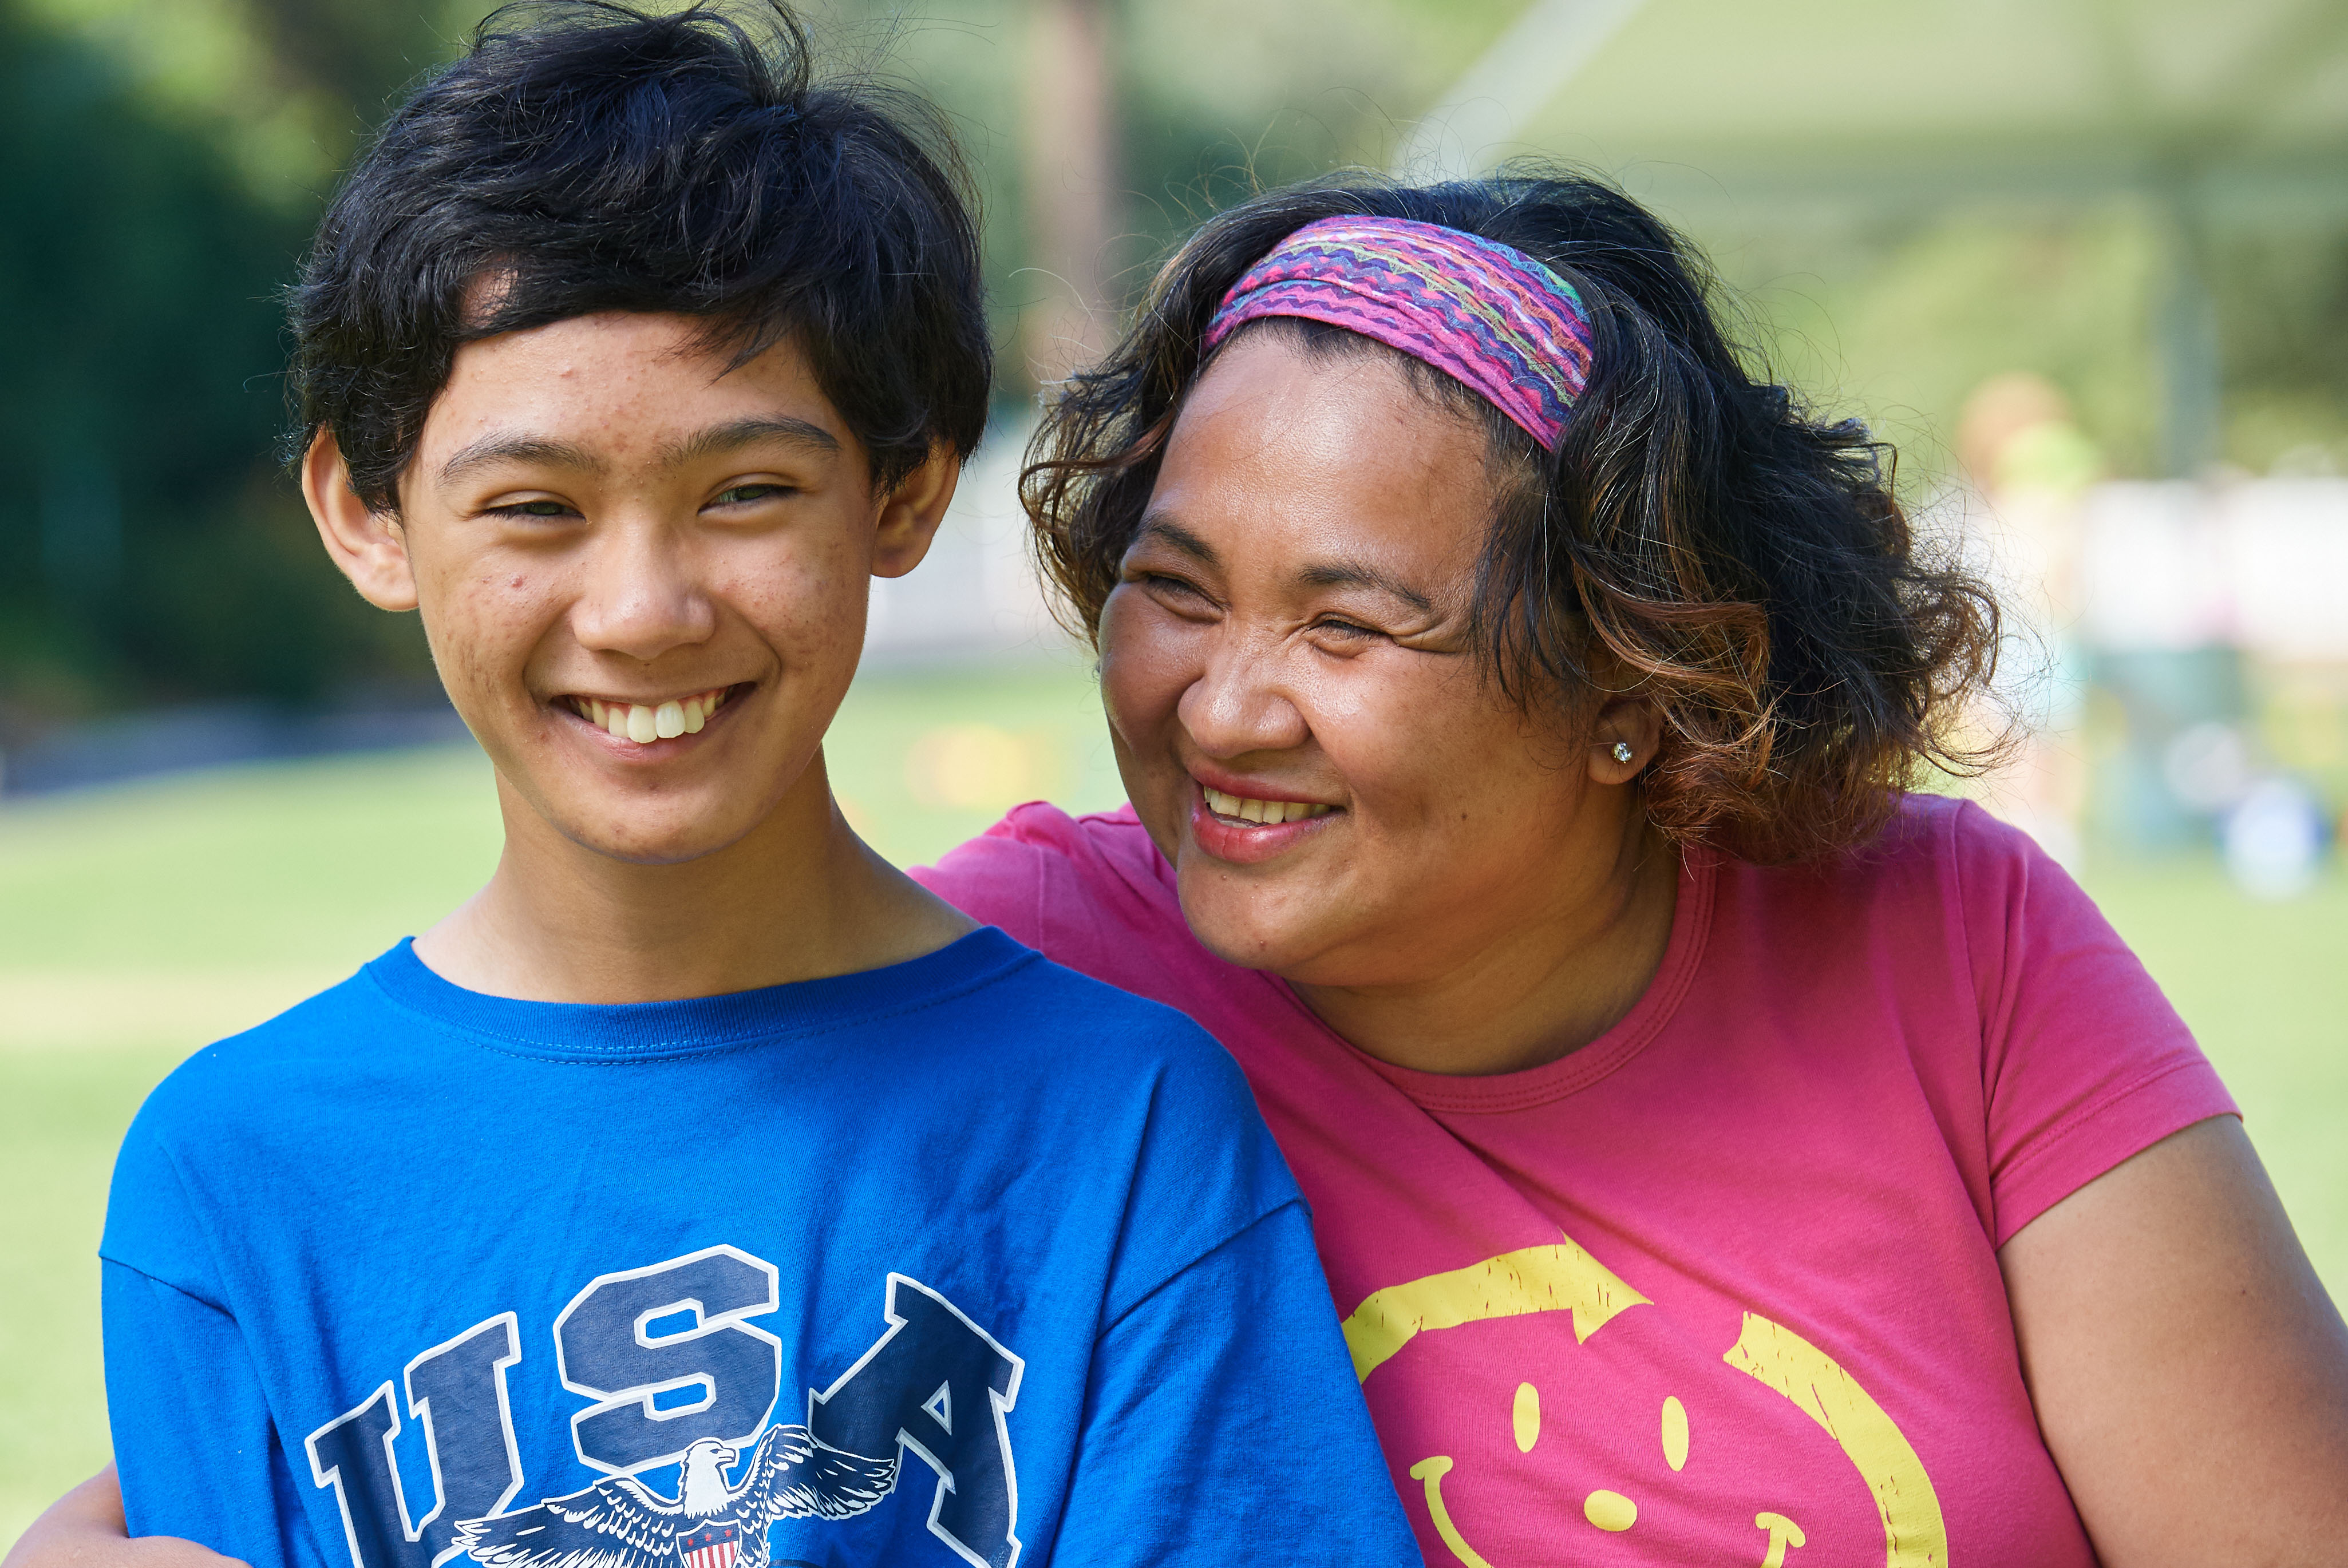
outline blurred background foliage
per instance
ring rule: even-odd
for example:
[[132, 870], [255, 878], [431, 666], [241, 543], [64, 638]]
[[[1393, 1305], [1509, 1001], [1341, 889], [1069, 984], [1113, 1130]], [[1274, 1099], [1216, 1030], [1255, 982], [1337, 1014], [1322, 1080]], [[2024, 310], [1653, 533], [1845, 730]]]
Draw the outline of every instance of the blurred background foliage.
[[[486, 8], [473, 0], [0, 0], [0, 749], [49, 725], [118, 708], [244, 694], [313, 704], [427, 679], [415, 626], [367, 613], [331, 578], [273, 457], [282, 348], [274, 303], [337, 171], [404, 85], [449, 55]], [[1174, 235], [1236, 194], [1344, 164], [1385, 165], [1426, 111], [1525, 11], [1515, 0], [952, 0], [923, 6], [819, 0], [808, 12], [834, 62], [915, 82], [953, 113], [983, 185], [1009, 401], [1099, 343]], [[2064, 389], [2114, 474], [2162, 472], [2159, 306], [2168, 271], [2158, 205], [2110, 191], [2018, 207], [1956, 193], [1838, 210], [1700, 201], [1679, 212], [1751, 302], [1750, 338], [1790, 380], [1899, 438], [1920, 483], [1950, 467], [1952, 431], [1966, 394], [1993, 374], [2030, 369]], [[2217, 459], [2248, 471], [2331, 470], [2348, 456], [2348, 215], [2319, 210], [2286, 224], [2213, 229], [2197, 249], [2219, 344]], [[1628, 91], [1663, 118], [1705, 89], [1657, 59], [1688, 9], [1650, 6], [1619, 44]], [[1644, 174], [1705, 175], [1533, 121], [1520, 149], [1582, 158], [1641, 188]], [[1835, 80], [1838, 48], [1870, 70], [1851, 6], [1816, 6], [1822, 78]], [[1879, 97], [1903, 84], [1851, 81]]]

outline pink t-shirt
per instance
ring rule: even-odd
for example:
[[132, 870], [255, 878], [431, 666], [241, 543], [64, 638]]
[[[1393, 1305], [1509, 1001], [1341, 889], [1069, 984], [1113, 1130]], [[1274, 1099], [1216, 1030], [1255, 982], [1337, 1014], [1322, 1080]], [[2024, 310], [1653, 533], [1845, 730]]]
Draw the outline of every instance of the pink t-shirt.
[[1187, 931], [1169, 870], [1128, 810], [1080, 819], [1033, 804], [921, 875], [930, 887], [1066, 965], [1187, 1011], [1239, 1061], [1313, 1209], [1320, 1250], [1395, 1481], [1431, 1564], [1529, 1568], [1536, 1563], [2090, 1565], [2094, 1559], [2024, 1391], [1995, 1248], [2051, 1205], [2153, 1142], [2235, 1107], [2173, 1009], [2083, 893], [2025, 837], [1968, 804], [1917, 796], [1879, 847], [1819, 869], [1758, 868], [1700, 852], [1686, 857], [1667, 955], [1643, 1000], [1598, 1041], [1540, 1069], [1478, 1079], [1433, 1075], [1378, 1063], [1330, 1031], [1280, 980], [1213, 958]]

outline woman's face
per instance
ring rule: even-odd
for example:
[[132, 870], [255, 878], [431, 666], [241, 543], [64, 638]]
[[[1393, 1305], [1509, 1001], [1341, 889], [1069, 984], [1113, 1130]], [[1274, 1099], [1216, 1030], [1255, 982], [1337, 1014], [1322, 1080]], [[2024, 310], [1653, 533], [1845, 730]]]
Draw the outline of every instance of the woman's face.
[[1184, 914], [1202, 942], [1227, 959], [1320, 987], [1405, 985], [1453, 974], [1533, 923], [1571, 918], [1618, 863], [1632, 804], [1626, 768], [1601, 752], [1616, 708], [1560, 699], [1521, 709], [1489, 680], [1468, 634], [1474, 567], [1494, 506], [1481, 429], [1414, 390], [1385, 353], [1310, 357], [1292, 339], [1258, 333], [1231, 344], [1196, 387], [1174, 426], [1145, 517], [1103, 614], [1101, 679], [1119, 766], [1143, 824], [1177, 869]]

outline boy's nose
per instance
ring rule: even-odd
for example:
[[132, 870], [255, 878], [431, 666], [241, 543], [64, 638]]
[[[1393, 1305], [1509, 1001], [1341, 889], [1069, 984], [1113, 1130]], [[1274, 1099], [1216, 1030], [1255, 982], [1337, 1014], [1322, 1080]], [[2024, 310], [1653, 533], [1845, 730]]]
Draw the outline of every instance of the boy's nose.
[[620, 653], [647, 663], [675, 649], [706, 641], [715, 630], [716, 613], [679, 539], [667, 528], [648, 524], [611, 529], [591, 548], [582, 590], [572, 613], [573, 632], [583, 645], [594, 651]]

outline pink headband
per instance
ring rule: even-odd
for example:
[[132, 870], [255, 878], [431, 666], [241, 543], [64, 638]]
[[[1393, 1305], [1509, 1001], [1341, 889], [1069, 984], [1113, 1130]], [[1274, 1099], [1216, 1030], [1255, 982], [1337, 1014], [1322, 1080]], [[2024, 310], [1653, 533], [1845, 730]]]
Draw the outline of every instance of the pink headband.
[[1203, 346], [1210, 351], [1242, 323], [1270, 316], [1310, 318], [1364, 334], [1447, 373], [1488, 400], [1547, 449], [1553, 449], [1591, 370], [1592, 340], [1588, 314], [1572, 286], [1525, 251], [1459, 231], [1408, 220], [1347, 216], [1320, 220], [1294, 231], [1249, 269], [1226, 294], [1210, 323]]

